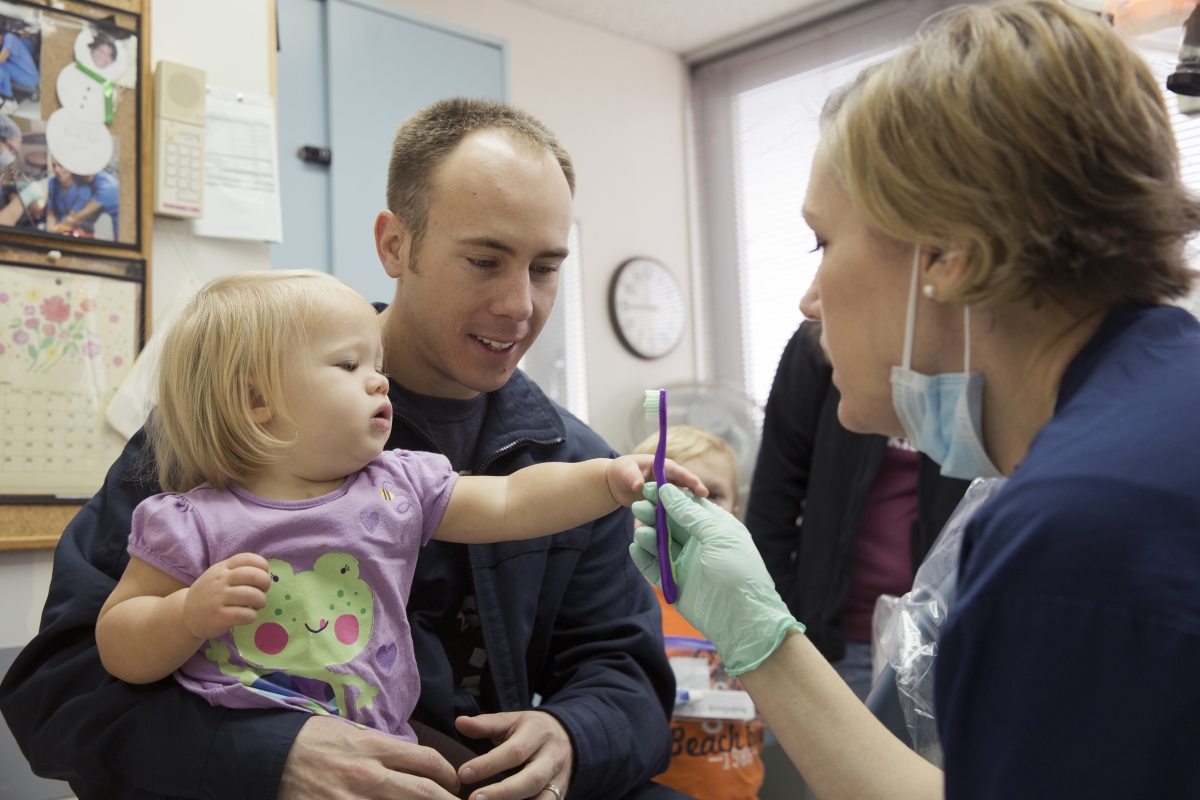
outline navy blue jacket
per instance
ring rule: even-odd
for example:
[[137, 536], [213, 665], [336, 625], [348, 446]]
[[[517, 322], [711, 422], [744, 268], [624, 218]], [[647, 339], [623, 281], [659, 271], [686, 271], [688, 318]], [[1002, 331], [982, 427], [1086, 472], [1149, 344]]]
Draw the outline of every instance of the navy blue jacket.
[[1005, 488], [971, 520], [965, 532], [956, 605], [950, 613], [937, 657], [935, 687], [938, 728], [944, 751], [947, 800], [1186, 798], [1200, 797], [1200, 357], [1200, 323], [1183, 309], [1165, 307], [1116, 310], [1063, 374], [1055, 416], [1039, 432]]
[[[95, 646], [94, 627], [98, 612], [128, 563], [126, 545], [134, 506], [159, 489], [143, 456], [144, 433], [137, 433], [109, 473], [104, 486], [67, 527], [55, 554], [53, 578], [39, 633], [18, 658], [0, 686], [0, 709], [37, 775], [66, 780], [81, 798], [213, 797], [274, 800], [291, 742], [309, 714], [284, 710], [237, 710], [214, 707], [169, 679], [137, 687], [107, 675]], [[489, 664], [503, 711], [529, 709], [535, 692], [546, 699], [539, 708], [555, 716], [571, 736], [576, 758], [571, 784], [571, 798], [617, 797], [667, 768], [674, 680], [663, 650], [660, 613], [653, 593], [627, 556], [633, 520], [625, 508], [571, 531], [531, 540], [469, 547]], [[491, 397], [473, 465], [476, 473], [505, 474], [541, 461], [571, 462], [612, 455], [610, 448], [591, 430], [548, 398], [519, 371]], [[450, 669], [440, 642], [422, 625], [422, 615], [439, 603], [439, 579], [448, 567], [433, 550], [420, 555], [408, 608], [423, 691], [415, 717], [451, 735], [455, 701]], [[426, 422], [393, 391], [395, 418], [389, 447], [435, 450]]]

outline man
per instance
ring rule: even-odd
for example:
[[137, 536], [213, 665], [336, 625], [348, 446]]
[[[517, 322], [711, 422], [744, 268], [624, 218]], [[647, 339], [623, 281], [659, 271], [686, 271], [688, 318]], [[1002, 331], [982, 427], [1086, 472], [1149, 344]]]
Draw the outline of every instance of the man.
[[[680, 796], [663, 787], [636, 789], [667, 766], [673, 680], [663, 652], [656, 599], [626, 557], [633, 522], [623, 509], [591, 524], [544, 539], [469, 547], [432, 543], [419, 558], [408, 609], [423, 690], [413, 721], [445, 753], [476, 747], [456, 772], [464, 785], [501, 778], [471, 798], [555, 798]], [[444, 451], [458, 470], [503, 475], [537, 461], [575, 461], [611, 453], [597, 435], [548, 400], [515, 366], [537, 336], [551, 310], [569, 231], [574, 172], [569, 157], [549, 132], [533, 119], [494, 102], [456, 100], [436, 104], [409, 118], [398, 133], [388, 179], [388, 208], [376, 219], [375, 238], [383, 268], [398, 281], [395, 301], [381, 313], [395, 415], [389, 447]], [[39, 774], [68, 778], [83, 797], [196, 796], [274, 798], [452, 797], [456, 773], [435, 751], [302, 713], [214, 709], [170, 680], [139, 687], [108, 678], [97, 657], [93, 633], [95, 616], [128, 560], [125, 548], [131, 509], [158, 488], [145, 483], [141, 432], [133, 438], [102, 490], [69, 526], [59, 547], [43, 627], [0, 686], [0, 707]]]

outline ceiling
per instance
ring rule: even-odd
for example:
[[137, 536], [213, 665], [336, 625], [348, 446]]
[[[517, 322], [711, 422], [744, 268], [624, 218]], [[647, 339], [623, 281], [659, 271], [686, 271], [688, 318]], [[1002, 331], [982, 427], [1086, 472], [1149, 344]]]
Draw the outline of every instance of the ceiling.
[[819, 4], [820, 0], [517, 0], [522, 3], [583, 23], [681, 54], [693, 53], [714, 44], [763, 28], [764, 32], [790, 17]]

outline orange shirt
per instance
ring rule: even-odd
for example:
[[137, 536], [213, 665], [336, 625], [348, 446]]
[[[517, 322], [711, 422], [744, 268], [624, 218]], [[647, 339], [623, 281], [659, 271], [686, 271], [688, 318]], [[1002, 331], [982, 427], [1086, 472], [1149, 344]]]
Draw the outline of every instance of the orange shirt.
[[[702, 800], [756, 800], [764, 775], [761, 753], [764, 731], [762, 721], [680, 719], [675, 716], [672, 720], [672, 759], [669, 769], [653, 780]], [[662, 611], [664, 636], [699, 640], [694, 644], [668, 640], [667, 653], [669, 657], [707, 658], [710, 662], [710, 673], [714, 683], [724, 683], [727, 689], [742, 689], [740, 682], [725, 675], [723, 664], [703, 635], [687, 622], [664, 598], [660, 589], [654, 588]]]

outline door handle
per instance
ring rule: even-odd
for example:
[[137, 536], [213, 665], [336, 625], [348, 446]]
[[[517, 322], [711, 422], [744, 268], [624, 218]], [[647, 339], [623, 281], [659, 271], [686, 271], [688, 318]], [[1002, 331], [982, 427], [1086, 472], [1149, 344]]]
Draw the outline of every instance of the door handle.
[[307, 145], [299, 148], [296, 152], [297, 157], [305, 163], [318, 164], [327, 166], [331, 164], [331, 152], [330, 148]]

